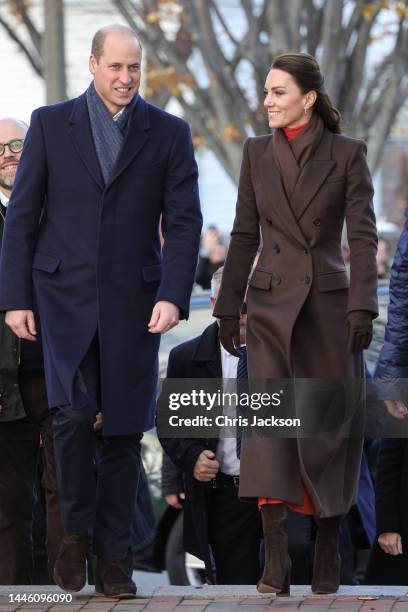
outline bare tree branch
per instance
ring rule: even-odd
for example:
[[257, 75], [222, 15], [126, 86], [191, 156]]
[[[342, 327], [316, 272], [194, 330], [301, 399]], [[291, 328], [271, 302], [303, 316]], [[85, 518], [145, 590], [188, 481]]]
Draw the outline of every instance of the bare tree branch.
[[28, 33], [33, 44], [38, 54], [41, 55], [42, 51], [42, 36], [35, 26], [32, 20], [29, 15], [27, 5], [25, 0], [13, 0], [13, 4], [16, 12], [18, 12], [22, 22], [26, 28], [27, 33]]
[[26, 57], [32, 67], [38, 76], [43, 77], [43, 67], [42, 63], [41, 58], [36, 56], [31, 52], [23, 41], [16, 33], [10, 25], [0, 16], [0, 25], [2, 25], [5, 30], [10, 38], [15, 42], [22, 51]]
[[336, 0], [328, 0], [327, 4], [324, 11], [323, 19], [321, 40], [322, 50], [322, 58], [321, 65], [322, 71], [325, 76], [325, 85], [332, 98], [336, 101], [338, 96], [338, 92], [340, 87], [340, 80], [338, 77], [339, 68], [344, 61], [343, 50], [341, 44], [341, 40], [343, 32], [342, 24], [343, 8], [343, 3]]
[[234, 37], [223, 16], [217, 4], [217, 3], [212, 0], [207, 0], [211, 3], [211, 8], [214, 12], [218, 19], [223, 29], [228, 37], [235, 47], [239, 45], [239, 41]]

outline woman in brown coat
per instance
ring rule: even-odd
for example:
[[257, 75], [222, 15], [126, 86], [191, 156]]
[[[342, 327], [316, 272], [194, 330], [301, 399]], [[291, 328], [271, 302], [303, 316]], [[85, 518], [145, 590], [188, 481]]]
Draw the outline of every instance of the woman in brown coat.
[[[373, 318], [377, 316], [376, 226], [372, 203], [373, 188], [365, 157], [366, 149], [364, 142], [340, 135], [340, 116], [325, 92], [318, 63], [312, 56], [304, 54], [284, 54], [275, 58], [265, 84], [265, 106], [273, 134], [248, 139], [244, 146], [235, 220], [221, 287], [214, 313], [220, 320], [220, 341], [234, 355], [239, 344], [239, 317], [252, 264], [262, 236], [263, 249], [250, 279], [246, 300], [248, 313], [247, 338], [249, 377], [261, 379], [291, 378], [350, 379], [363, 379], [362, 352], [371, 342]], [[288, 594], [290, 565], [287, 553], [286, 506], [314, 515], [318, 527], [312, 588], [313, 592], [336, 592], [339, 584], [338, 526], [341, 514], [346, 514], [355, 500], [361, 453], [361, 439], [343, 436], [320, 439], [294, 438], [246, 438], [242, 443], [240, 496], [258, 499], [264, 528], [266, 554], [265, 571], [257, 587], [261, 591]], [[346, 221], [351, 263], [350, 282], [341, 253], [341, 238], [344, 221]]]

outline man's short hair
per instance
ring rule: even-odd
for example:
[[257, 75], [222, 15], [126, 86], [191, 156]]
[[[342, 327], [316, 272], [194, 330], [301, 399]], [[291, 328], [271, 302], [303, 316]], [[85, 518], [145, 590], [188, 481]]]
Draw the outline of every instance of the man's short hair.
[[100, 28], [94, 35], [92, 40], [91, 49], [91, 54], [94, 55], [98, 63], [100, 59], [103, 54], [104, 44], [107, 37], [110, 33], [118, 33], [129, 36], [134, 37], [137, 41], [141, 50], [142, 48], [140, 41], [136, 32], [131, 28], [127, 26], [119, 24], [113, 24]]
[[215, 299], [217, 298], [222, 279], [223, 272], [224, 268], [224, 266], [222, 266], [216, 270], [213, 274], [211, 280], [211, 296]]

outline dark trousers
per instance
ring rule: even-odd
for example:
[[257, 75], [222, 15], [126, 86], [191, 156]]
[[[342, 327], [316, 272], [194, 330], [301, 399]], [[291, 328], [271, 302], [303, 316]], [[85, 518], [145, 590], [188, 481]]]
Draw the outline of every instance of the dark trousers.
[[34, 494], [34, 486], [41, 440], [43, 445], [44, 468], [42, 474], [42, 484], [45, 494], [47, 521], [47, 546], [49, 570], [52, 576], [52, 570], [60, 542], [61, 530], [57, 490], [52, 431], [52, 415], [49, 410], [43, 376], [29, 378], [20, 378], [19, 385], [24, 407], [27, 417], [17, 421], [0, 423], [0, 584], [6, 585], [31, 584], [33, 575], [33, 554], [32, 537]]
[[[67, 405], [59, 407], [54, 418], [54, 442], [57, 461], [57, 473], [63, 526], [66, 531], [72, 533], [83, 533], [93, 530], [94, 554], [106, 559], [120, 559], [126, 557], [131, 547], [131, 531], [135, 510], [135, 504], [141, 459], [140, 452], [141, 434], [120, 436], [102, 437], [100, 453], [97, 467], [94, 460], [94, 436], [93, 425], [96, 415], [101, 409], [99, 398], [99, 353], [96, 337], [78, 371], [75, 391], [79, 406]], [[83, 405], [84, 394], [88, 403]], [[94, 473], [97, 468], [97, 479]]]
[[216, 567], [216, 584], [256, 584], [260, 577], [260, 567], [259, 563], [260, 543], [262, 532], [260, 514], [256, 504], [240, 501], [238, 497], [238, 488], [231, 484], [225, 486], [221, 485], [214, 489], [209, 489], [208, 510], [208, 518], [209, 540]]
[[[139, 476], [135, 505], [135, 512], [132, 525], [132, 548], [133, 554], [137, 554], [144, 550], [147, 546], [153, 542], [155, 536], [156, 520], [148, 483], [148, 479], [144, 467], [143, 462], [140, 461]], [[104, 444], [104, 438], [99, 431], [94, 437], [94, 456], [96, 463], [96, 469], [98, 468], [99, 462]]]

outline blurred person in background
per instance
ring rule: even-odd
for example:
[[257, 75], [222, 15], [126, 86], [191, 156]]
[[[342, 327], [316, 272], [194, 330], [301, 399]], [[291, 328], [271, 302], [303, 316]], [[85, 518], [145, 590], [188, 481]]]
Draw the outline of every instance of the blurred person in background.
[[[376, 476], [377, 543], [373, 548], [365, 582], [370, 584], [379, 580], [381, 584], [407, 584], [408, 566], [408, 439], [391, 438], [387, 439], [385, 435], [381, 441]], [[406, 381], [408, 377], [408, 221], [406, 221], [399, 239], [391, 270], [389, 292], [390, 298], [384, 343], [381, 349], [374, 377], [379, 380], [381, 396], [384, 400], [388, 413], [393, 416], [400, 432], [404, 429], [408, 417]], [[384, 244], [383, 254], [388, 252]]]
[[377, 262], [378, 278], [381, 279], [388, 279], [390, 275], [391, 267], [391, 263], [390, 259], [391, 255], [391, 246], [388, 240], [380, 237], [378, 243], [377, 257], [376, 258]]
[[195, 279], [196, 283], [206, 290], [210, 289], [212, 276], [217, 269], [223, 265], [227, 254], [227, 248], [218, 238], [215, 242], [208, 246], [208, 250], [204, 254], [200, 252], [199, 256]]
[[[0, 585], [22, 585], [31, 584], [33, 579], [33, 547], [32, 540], [34, 489], [41, 443], [43, 456], [42, 482], [46, 508], [48, 568], [51, 578], [54, 563], [60, 543], [61, 531], [52, 432], [52, 414], [49, 409], [45, 385], [41, 337], [34, 342], [18, 338], [5, 323], [5, 313], [0, 314]], [[9, 200], [11, 196], [27, 130], [26, 124], [15, 118], [0, 119], [0, 247]]]
[[223, 238], [222, 234], [219, 229], [215, 224], [210, 224], [203, 233], [201, 239], [200, 247], [200, 251], [203, 255], [208, 254], [212, 247], [216, 244], [223, 242]]
[[408, 439], [385, 438], [381, 440], [376, 473], [376, 484], [375, 488], [376, 502], [377, 538], [371, 551], [366, 573], [365, 584], [408, 585]]

